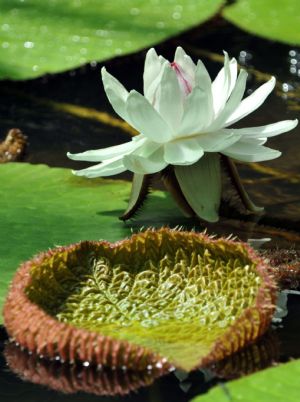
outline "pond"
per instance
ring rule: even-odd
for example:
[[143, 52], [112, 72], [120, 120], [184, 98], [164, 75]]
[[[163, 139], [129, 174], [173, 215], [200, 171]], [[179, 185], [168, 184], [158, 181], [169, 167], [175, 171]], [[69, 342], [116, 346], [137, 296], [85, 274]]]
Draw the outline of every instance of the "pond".
[[[1, 355], [0, 400], [13, 402], [34, 401], [99, 401], [103, 393], [111, 394], [102, 400], [119, 401], [161, 401], [184, 402], [216, 385], [221, 387], [226, 394], [226, 381], [279, 362], [283, 362], [300, 357], [299, 343], [300, 327], [298, 316], [300, 312], [300, 298], [296, 292], [288, 295], [287, 315], [279, 322], [255, 345], [212, 367], [187, 374], [175, 370], [155, 380], [159, 375], [155, 370], [140, 375], [103, 369], [98, 370], [88, 367], [70, 367], [66, 364], [36, 359], [17, 347], [7, 343], [7, 334], [2, 326], [0, 335]], [[13, 127], [19, 127], [28, 137], [28, 146], [22, 161], [34, 164], [46, 164], [52, 167], [78, 168], [88, 166], [67, 159], [66, 153], [105, 147], [127, 141], [131, 133], [113, 115], [101, 85], [99, 64], [94, 62], [70, 72], [45, 76], [41, 78], [21, 82], [5, 80], [0, 83], [1, 91], [0, 117], [2, 134]], [[211, 74], [215, 76], [222, 63], [223, 48], [249, 71], [248, 94], [265, 80], [268, 75], [275, 75], [278, 81], [276, 89], [259, 111], [243, 120], [243, 127], [260, 125], [279, 120], [300, 118], [300, 94], [299, 89], [300, 49], [259, 38], [246, 33], [217, 17], [212, 21], [156, 46], [157, 52], [171, 59], [176, 46], [180, 45], [195, 59], [202, 58]], [[254, 219], [250, 216], [241, 215], [232, 208], [225, 208], [220, 223], [205, 225], [184, 218], [172, 219], [169, 225], [182, 225], [187, 228], [208, 229], [210, 233], [227, 234], [233, 233], [243, 240], [251, 238], [272, 238], [263, 246], [268, 249], [300, 249], [300, 160], [299, 156], [300, 140], [300, 126], [294, 132], [270, 139], [270, 147], [282, 150], [282, 157], [269, 162], [237, 165], [244, 184], [257, 205], [265, 205], [265, 214]], [[141, 52], [128, 56], [115, 58], [105, 63], [108, 70], [129, 88], [142, 89], [141, 81], [145, 52]], [[168, 205], [164, 204], [151, 224], [156, 227], [163, 224]], [[145, 221], [139, 216], [129, 224], [136, 229], [142, 226]], [[125, 172], [115, 178], [128, 180], [132, 177]], [[113, 395], [130, 389], [131, 393], [123, 396]]]

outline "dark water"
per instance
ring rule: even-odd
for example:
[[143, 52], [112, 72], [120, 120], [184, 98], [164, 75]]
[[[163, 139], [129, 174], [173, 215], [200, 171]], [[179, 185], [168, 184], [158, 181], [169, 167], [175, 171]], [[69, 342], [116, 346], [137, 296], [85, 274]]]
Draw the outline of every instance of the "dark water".
[[[80, 367], [76, 369], [56, 363], [51, 363], [35, 359], [18, 348], [5, 344], [7, 338], [4, 328], [0, 332], [0, 402], [41, 402], [72, 402], [116, 401], [125, 402], [163, 402], [167, 401], [178, 402], [185, 402], [197, 395], [205, 392], [213, 386], [224, 386], [224, 381], [267, 367], [278, 362], [285, 362], [292, 358], [300, 358], [299, 339], [300, 330], [299, 313], [299, 296], [290, 295], [288, 302], [289, 314], [256, 344], [220, 363], [203, 371], [196, 371], [186, 375], [179, 373], [170, 373], [155, 380], [151, 378], [151, 372], [145, 373], [139, 375], [121, 372], [117, 373], [107, 370], [98, 371], [94, 369]], [[138, 388], [125, 396], [100, 395], [103, 393], [124, 392], [129, 388]], [[73, 393], [77, 389], [89, 391]], [[150, 385], [142, 387], [143, 382]], [[7, 365], [6, 358], [12, 370]], [[158, 374], [154, 372], [153, 377]], [[32, 384], [37, 383], [42, 385]]]
[[[24, 82], [4, 81], [0, 83], [0, 108], [1, 134], [13, 127], [19, 127], [28, 137], [29, 145], [24, 160], [33, 163], [45, 163], [51, 166], [79, 168], [80, 164], [67, 159], [65, 155], [67, 151], [75, 152], [117, 144], [128, 140], [128, 134], [119, 128], [108, 125], [91, 116], [91, 108], [114, 115], [102, 89], [100, 77], [100, 65], [83, 67], [74, 71]], [[250, 69], [249, 90], [253, 89], [261, 83], [261, 73], [275, 74], [279, 81], [277, 89], [257, 112], [242, 121], [242, 126], [257, 126], [285, 119], [300, 117], [298, 89], [300, 81], [298, 77], [299, 49], [260, 39], [246, 34], [220, 19], [156, 47], [158, 52], [171, 59], [177, 45], [182, 45], [195, 59], [205, 50], [204, 62], [213, 76], [222, 66], [215, 58], [224, 48], [243, 65]], [[215, 233], [236, 233], [243, 239], [250, 237], [272, 237], [272, 246], [300, 248], [300, 160], [299, 156], [300, 142], [300, 126], [293, 132], [269, 140], [269, 145], [284, 152], [281, 158], [260, 164], [261, 168], [255, 165], [239, 165], [239, 170], [247, 189], [256, 202], [266, 207], [266, 215], [255, 220], [237, 215], [229, 215], [218, 224], [209, 228]], [[151, 383], [151, 372], [139, 379], [135, 375], [94, 372], [89, 368], [72, 370], [68, 367], [41, 361], [37, 363], [29, 356], [17, 349], [7, 347], [2, 354], [7, 336], [2, 327], [0, 344], [1, 350], [0, 401], [20, 402], [51, 401], [99, 401], [102, 397], [91, 392], [103, 393], [105, 389], [125, 389], [131, 382], [131, 388], [146, 381]], [[103, 397], [107, 401], [162, 401], [183, 402], [228, 378], [244, 374], [277, 362], [286, 361], [300, 356], [299, 342], [300, 330], [300, 296], [290, 295], [288, 303], [288, 315], [274, 330], [258, 343], [256, 349], [251, 348], [205, 372], [193, 372], [181, 383], [173, 372], [156, 380], [153, 384], [133, 392], [129, 396]], [[106, 63], [107, 69], [124, 83], [126, 87], [141, 90], [144, 51], [128, 57], [115, 59]], [[73, 389], [76, 381], [80, 382], [82, 389], [89, 389], [89, 393], [66, 394], [21, 380], [19, 376], [27, 378], [34, 382], [50, 382], [61, 388], [65, 383], [65, 391]], [[65, 111], [62, 104], [80, 105], [81, 115], [84, 110], [87, 117]], [[5, 353], [12, 367], [19, 375], [13, 373], [6, 364]], [[128, 178], [129, 174], [123, 174], [122, 178]], [[252, 362], [258, 361], [258, 366]]]

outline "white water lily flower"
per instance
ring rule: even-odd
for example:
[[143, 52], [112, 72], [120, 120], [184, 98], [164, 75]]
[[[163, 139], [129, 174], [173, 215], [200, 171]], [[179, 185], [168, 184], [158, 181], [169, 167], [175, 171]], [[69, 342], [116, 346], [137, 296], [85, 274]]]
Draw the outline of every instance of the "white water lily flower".
[[106, 93], [116, 113], [137, 130], [140, 134], [127, 143], [112, 147], [75, 154], [68, 153], [68, 157], [75, 160], [82, 160], [101, 163], [89, 168], [73, 172], [88, 177], [109, 176], [128, 170], [137, 173], [148, 174], [160, 171], [168, 165], [191, 165], [198, 161], [205, 152], [218, 152], [240, 161], [255, 162], [273, 159], [279, 157], [281, 152], [262, 146], [268, 138], [289, 131], [297, 125], [297, 120], [288, 120], [264, 126], [238, 129], [229, 127], [258, 108], [274, 88], [275, 80], [274, 76], [250, 95], [242, 100], [246, 85], [247, 73], [242, 69], [237, 78], [237, 63], [234, 58], [230, 60], [226, 52], [224, 66], [213, 82], [200, 59], [196, 66], [182, 48], [178, 47], [175, 54], [175, 60], [171, 63], [151, 49], [147, 53], [144, 71], [144, 96], [134, 90], [128, 92], [119, 81], [102, 68], [102, 77]]
[[[172, 165], [181, 191], [190, 208], [199, 216], [209, 221], [217, 221], [221, 196], [220, 153], [236, 160], [248, 162], [256, 162], [277, 158], [282, 153], [264, 146], [268, 138], [291, 130], [298, 124], [297, 120], [287, 120], [259, 127], [239, 128], [231, 128], [232, 125], [258, 108], [265, 100], [275, 86], [274, 76], [243, 100], [246, 85], [247, 73], [241, 69], [238, 76], [237, 62], [234, 58], [230, 60], [226, 51], [224, 65], [213, 82], [203, 64], [199, 59], [196, 65], [180, 46], [175, 52], [175, 59], [171, 63], [151, 49], [147, 52], [144, 70], [144, 95], [134, 90], [128, 92], [119, 81], [102, 68], [102, 77], [105, 91], [116, 113], [140, 133], [130, 141], [117, 146], [75, 154], [68, 153], [68, 158], [101, 163], [72, 173], [90, 178], [113, 175], [129, 170], [138, 175], [152, 174], [164, 170], [168, 165]], [[201, 196], [195, 193], [201, 188]], [[203, 195], [203, 187], [207, 193]]]

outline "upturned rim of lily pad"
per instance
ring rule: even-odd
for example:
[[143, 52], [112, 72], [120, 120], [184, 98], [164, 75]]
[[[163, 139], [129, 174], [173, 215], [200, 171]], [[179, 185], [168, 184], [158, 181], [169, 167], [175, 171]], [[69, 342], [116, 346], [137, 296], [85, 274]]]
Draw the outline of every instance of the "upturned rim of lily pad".
[[45, 311], [38, 305], [31, 301], [25, 291], [32, 281], [31, 272], [32, 268], [52, 259], [58, 254], [70, 255], [72, 252], [88, 250], [94, 247], [104, 246], [111, 250], [117, 249], [121, 247], [130, 247], [131, 243], [137, 240], [144, 241], [148, 235], [155, 233], [164, 236], [173, 235], [187, 236], [194, 241], [201, 240], [205, 244], [212, 244], [220, 249], [229, 246], [244, 251], [250, 260], [255, 262], [255, 269], [261, 281], [253, 303], [250, 307], [245, 308], [241, 314], [214, 343], [209, 353], [196, 364], [191, 370], [201, 367], [207, 366], [232, 354], [254, 341], [266, 332], [271, 321], [275, 306], [276, 292], [276, 286], [271, 268], [248, 244], [228, 238], [213, 238], [205, 233], [190, 232], [166, 228], [162, 228], [158, 230], [150, 229], [133, 235], [129, 238], [113, 243], [106, 241], [84, 241], [66, 246], [62, 246], [43, 252], [21, 265], [12, 281], [3, 311], [5, 326], [9, 335], [10, 339], [29, 351], [50, 359], [58, 359], [72, 363], [79, 361], [114, 368], [125, 368], [139, 370], [144, 370], [153, 367], [169, 370], [175, 367], [181, 368], [180, 364], [172, 361], [146, 347], [131, 342], [104, 335], [98, 332], [84, 329], [59, 321]]

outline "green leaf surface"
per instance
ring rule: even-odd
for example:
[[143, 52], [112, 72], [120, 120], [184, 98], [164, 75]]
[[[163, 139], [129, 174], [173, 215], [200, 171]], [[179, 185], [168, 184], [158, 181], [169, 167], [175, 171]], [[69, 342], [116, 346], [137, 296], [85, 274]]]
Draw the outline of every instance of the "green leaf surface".
[[[131, 186], [130, 182], [102, 179], [89, 180], [73, 176], [69, 169], [49, 168], [43, 165], [33, 165], [22, 163], [11, 163], [0, 165], [1, 184], [0, 189], [0, 269], [0, 311], [2, 306], [8, 285], [19, 264], [37, 253], [57, 245], [64, 245], [82, 240], [94, 240], [105, 239], [113, 241], [129, 236], [131, 232], [131, 226], [119, 221], [118, 217], [126, 208]], [[146, 212], [150, 220], [155, 221], [155, 199], [160, 200], [166, 196], [161, 192], [157, 192], [150, 203], [154, 213]], [[169, 212], [181, 215], [175, 208]]]
[[206, 20], [216, 13], [223, 2], [222, 0], [203, 0], [195, 2], [194, 0], [157, 1], [139, 0], [63, 0], [28, 0], [24, 1], [14, 0], [0, 0], [0, 41], [2, 45], [0, 49], [0, 78], [24, 79], [40, 76], [44, 74], [68, 70], [93, 60], [99, 61], [108, 59], [114, 56], [127, 54], [160, 42]]
[[300, 43], [300, 32], [299, 27], [300, 23], [299, 0], [238, 0], [232, 5], [223, 9], [223, 15], [226, 19], [235, 24], [239, 27], [252, 33], [272, 40], [276, 40], [290, 44], [299, 45]]
[[231, 401], [254, 402], [295, 402], [299, 400], [299, 394], [300, 388], [299, 384], [300, 368], [300, 360], [296, 360], [273, 368], [267, 369], [241, 379], [227, 383], [222, 386], [217, 386], [211, 390], [208, 394], [193, 399], [192, 402], [226, 402]]

